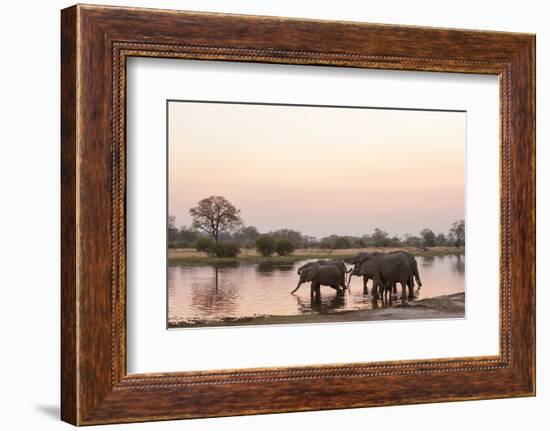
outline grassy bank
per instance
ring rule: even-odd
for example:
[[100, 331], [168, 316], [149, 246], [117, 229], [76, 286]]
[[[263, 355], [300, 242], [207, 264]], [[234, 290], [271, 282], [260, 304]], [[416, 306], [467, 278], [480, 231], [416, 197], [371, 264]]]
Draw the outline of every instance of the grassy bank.
[[384, 308], [326, 313], [308, 314], [296, 316], [257, 316], [238, 318], [228, 318], [212, 322], [207, 321], [190, 324], [185, 322], [169, 324], [169, 328], [186, 328], [232, 326], [242, 325], [291, 324], [331, 323], [344, 322], [399, 320], [407, 320], [465, 318], [465, 293], [459, 293], [450, 295], [435, 297]]
[[217, 264], [247, 262], [258, 263], [292, 263], [303, 260], [310, 259], [341, 259], [355, 255], [360, 252], [387, 252], [399, 250], [407, 251], [416, 256], [440, 256], [452, 254], [464, 254], [464, 247], [431, 247], [427, 249], [422, 249], [410, 247], [389, 247], [385, 248], [367, 247], [365, 248], [339, 249], [338, 250], [328, 249], [297, 249], [292, 255], [286, 256], [279, 256], [275, 255], [267, 257], [262, 256], [254, 249], [242, 249], [239, 256], [232, 258], [224, 258], [210, 257], [205, 253], [199, 252], [193, 249], [168, 249], [168, 258], [169, 264], [180, 264], [184, 263], [205, 264]]

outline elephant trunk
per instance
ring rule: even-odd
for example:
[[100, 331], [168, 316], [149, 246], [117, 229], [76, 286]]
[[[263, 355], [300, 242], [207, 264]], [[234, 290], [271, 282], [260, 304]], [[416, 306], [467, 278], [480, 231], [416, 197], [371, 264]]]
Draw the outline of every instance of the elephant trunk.
[[353, 274], [351, 270], [349, 273], [349, 276], [347, 284], [347, 288], [348, 290], [351, 282], [351, 278]]
[[293, 294], [299, 289], [303, 282], [300, 280], [299, 279], [297, 286], [291, 293], [292, 294]]

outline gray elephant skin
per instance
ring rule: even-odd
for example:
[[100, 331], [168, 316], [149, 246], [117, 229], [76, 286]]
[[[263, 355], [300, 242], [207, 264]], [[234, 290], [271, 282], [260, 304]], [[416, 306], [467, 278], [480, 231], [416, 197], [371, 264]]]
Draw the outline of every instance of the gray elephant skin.
[[346, 277], [347, 269], [343, 261], [333, 260], [335, 261], [320, 261], [308, 263], [298, 269], [299, 279], [297, 286], [291, 293], [295, 293], [304, 283], [311, 282], [311, 294], [312, 298], [320, 302], [320, 289], [321, 285], [329, 286], [334, 289], [340, 294], [346, 287], [345, 279]]
[[309, 268], [314, 265], [331, 265], [336, 267], [340, 269], [344, 274], [348, 272], [351, 272], [351, 270], [348, 271], [346, 266], [343, 260], [334, 259], [332, 260], [319, 260], [310, 262], [303, 265], [297, 270], [298, 275], [301, 275], [302, 271], [303, 271]]
[[409, 287], [409, 298], [414, 297], [414, 278], [420, 288], [422, 284], [420, 280], [416, 259], [410, 253], [397, 251], [385, 254], [381, 253], [372, 253], [364, 255], [356, 262], [354, 269], [349, 276], [355, 275], [364, 277], [364, 284], [366, 284], [365, 279], [373, 278], [373, 286], [372, 291], [373, 297], [377, 298], [379, 294], [386, 295], [394, 288], [396, 283], [400, 283], [402, 287], [402, 297], [406, 297], [406, 288]]
[[[354, 265], [354, 267], [363, 262], [367, 257], [372, 256], [379, 256], [391, 254], [395, 254], [400, 253], [405, 255], [409, 260], [412, 266], [414, 272], [414, 276], [419, 287], [423, 286], [420, 280], [418, 270], [418, 266], [416, 260], [414, 256], [408, 252], [399, 250], [387, 253], [375, 252], [368, 253], [364, 252], [359, 253], [352, 257], [345, 259], [345, 262]], [[367, 284], [368, 280], [373, 278], [371, 274], [364, 274], [363, 277], [363, 292], [365, 295], [368, 294], [368, 288]], [[356, 275], [350, 270], [350, 275], [347, 283], [348, 289], [350, 284], [352, 275]], [[394, 295], [396, 292], [395, 283], [393, 283], [393, 289]]]
[[[350, 264], [354, 266], [359, 265], [367, 257], [371, 255], [380, 255], [384, 253], [375, 252], [369, 253], [361, 252], [354, 256], [344, 259], [346, 263]], [[372, 276], [369, 274], [364, 274], [363, 277], [363, 294], [368, 294], [368, 286], [367, 284], [369, 279], [372, 279]], [[353, 274], [353, 269], [350, 273], [349, 278], [347, 284], [347, 288], [349, 288], [351, 282], [351, 278]]]

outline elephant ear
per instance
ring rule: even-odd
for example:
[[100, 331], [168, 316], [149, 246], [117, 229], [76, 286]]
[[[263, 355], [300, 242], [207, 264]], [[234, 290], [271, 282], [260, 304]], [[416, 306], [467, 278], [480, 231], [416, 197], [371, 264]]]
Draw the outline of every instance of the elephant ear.
[[362, 260], [360, 264], [360, 273], [362, 274], [366, 274], [370, 273], [374, 266], [375, 262], [373, 258], [369, 256]]
[[313, 279], [317, 277], [318, 273], [319, 265], [312, 265], [312, 266], [308, 268], [305, 274], [305, 276], [304, 278], [306, 282], [312, 281]]

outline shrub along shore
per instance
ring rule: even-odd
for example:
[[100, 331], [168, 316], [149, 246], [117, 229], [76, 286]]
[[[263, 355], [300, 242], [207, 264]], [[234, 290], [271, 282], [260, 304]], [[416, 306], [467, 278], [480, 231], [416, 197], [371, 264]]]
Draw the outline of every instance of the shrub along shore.
[[343, 259], [357, 254], [361, 252], [377, 252], [406, 251], [416, 256], [428, 256], [462, 255], [465, 251], [464, 247], [441, 246], [427, 248], [405, 247], [372, 247], [340, 249], [323, 249], [317, 248], [297, 249], [291, 254], [283, 256], [275, 255], [267, 256], [263, 256], [255, 249], [241, 249], [240, 254], [235, 257], [218, 257], [210, 256], [205, 252], [200, 252], [194, 249], [189, 248], [177, 249], [172, 248], [168, 250], [168, 261], [170, 265], [185, 264], [217, 264], [246, 262], [257, 263], [292, 263], [303, 260], [312, 259]]

